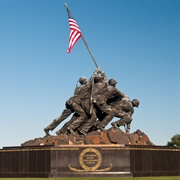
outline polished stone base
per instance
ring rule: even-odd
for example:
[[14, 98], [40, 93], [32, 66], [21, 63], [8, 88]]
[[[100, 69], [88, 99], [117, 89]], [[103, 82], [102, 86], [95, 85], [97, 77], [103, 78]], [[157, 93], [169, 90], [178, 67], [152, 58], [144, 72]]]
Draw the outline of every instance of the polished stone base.
[[5, 147], [0, 150], [0, 177], [122, 177], [145, 176], [157, 176], [180, 175], [180, 150], [176, 149], [172, 149], [165, 147], [158, 147], [154, 146], [150, 147], [144, 146], [134, 146], [112, 145], [65, 145], [61, 146], [52, 146], [18, 147]]

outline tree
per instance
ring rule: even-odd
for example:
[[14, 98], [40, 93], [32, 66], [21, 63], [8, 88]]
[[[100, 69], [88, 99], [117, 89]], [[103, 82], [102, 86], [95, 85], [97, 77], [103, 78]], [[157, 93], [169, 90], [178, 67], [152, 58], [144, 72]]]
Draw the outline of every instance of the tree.
[[178, 148], [180, 148], [180, 135], [178, 134], [177, 134], [172, 137], [170, 143], [168, 140], [167, 146]]

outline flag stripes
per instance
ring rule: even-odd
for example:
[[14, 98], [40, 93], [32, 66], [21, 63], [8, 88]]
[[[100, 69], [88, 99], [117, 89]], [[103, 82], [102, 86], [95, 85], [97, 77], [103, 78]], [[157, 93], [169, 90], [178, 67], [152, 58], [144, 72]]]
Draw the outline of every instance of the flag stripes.
[[69, 43], [69, 47], [67, 51], [67, 53], [70, 53], [72, 49], [75, 44], [79, 39], [81, 36], [81, 32], [76, 21], [75, 20], [72, 16], [72, 15], [70, 11], [67, 7], [68, 6], [65, 6], [68, 14], [69, 25], [70, 27]]
[[81, 36], [81, 32], [78, 26], [76, 21], [74, 19], [70, 18], [69, 19], [70, 30], [69, 41], [69, 47], [67, 51], [69, 53], [70, 53], [72, 49], [75, 44], [79, 39]]

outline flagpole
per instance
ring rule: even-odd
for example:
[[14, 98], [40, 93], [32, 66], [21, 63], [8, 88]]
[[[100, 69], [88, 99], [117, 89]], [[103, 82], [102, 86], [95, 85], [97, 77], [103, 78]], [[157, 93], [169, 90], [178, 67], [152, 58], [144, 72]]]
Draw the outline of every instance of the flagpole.
[[[90, 55], [92, 58], [97, 68], [99, 68], [99, 67], [90, 49], [83, 35], [82, 36], [82, 32], [81, 31], [81, 36], [84, 43], [87, 49], [90, 54]], [[66, 9], [70, 11], [66, 3], [64, 3], [64, 5], [66, 8]]]
[[84, 38], [84, 37], [81, 33], [81, 36], [90, 54], [97, 68], [98, 68], [98, 65], [92, 54], [91, 50], [90, 50], [88, 45], [85, 39]]

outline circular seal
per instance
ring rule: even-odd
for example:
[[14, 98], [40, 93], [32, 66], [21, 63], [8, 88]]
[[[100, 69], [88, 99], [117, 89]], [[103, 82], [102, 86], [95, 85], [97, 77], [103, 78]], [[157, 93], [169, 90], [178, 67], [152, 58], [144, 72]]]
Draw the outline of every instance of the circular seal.
[[86, 171], [96, 171], [100, 166], [102, 161], [102, 157], [100, 152], [96, 149], [92, 148], [88, 148], [86, 149], [85, 149], [80, 153], [79, 160], [81, 167]]

